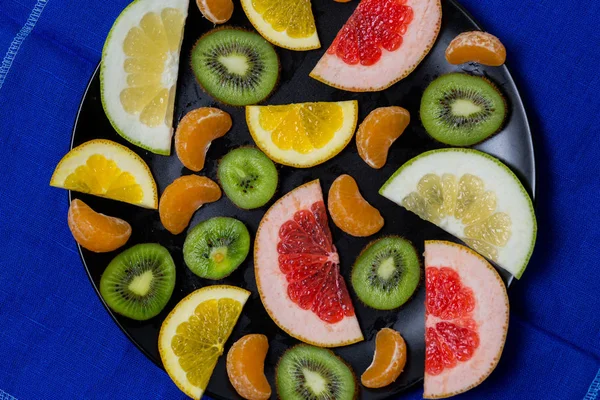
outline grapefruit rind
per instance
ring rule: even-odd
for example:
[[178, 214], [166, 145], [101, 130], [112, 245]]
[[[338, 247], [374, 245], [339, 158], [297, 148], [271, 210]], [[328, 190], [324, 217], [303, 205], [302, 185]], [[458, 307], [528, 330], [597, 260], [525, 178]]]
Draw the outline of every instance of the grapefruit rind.
[[212, 285], [196, 290], [181, 300], [169, 314], [162, 324], [159, 334], [158, 345], [159, 353], [165, 369], [178, 388], [191, 398], [200, 399], [205, 389], [189, 384], [185, 372], [179, 365], [178, 358], [174, 353], [171, 347], [171, 341], [181, 323], [188, 321], [190, 317], [194, 314], [195, 308], [202, 302], [209, 300], [215, 300], [226, 298], [236, 300], [244, 306], [251, 293], [244, 289], [238, 287], [226, 285]]
[[[411, 74], [427, 55], [434, 45], [441, 28], [442, 9], [440, 0], [409, 0], [405, 3], [412, 8], [415, 16], [403, 38], [403, 45], [393, 53], [383, 49], [381, 58], [376, 64], [369, 66], [347, 64], [335, 54], [325, 53], [311, 72], [309, 76], [327, 85], [343, 90], [353, 92], [374, 92], [384, 90]], [[423, 47], [414, 49], [408, 54], [402, 50], [415, 45], [419, 40], [428, 43]], [[395, 57], [395, 53], [401, 55]]]
[[[258, 227], [254, 244], [254, 259], [256, 283], [261, 300], [267, 312], [273, 321], [284, 331], [291, 336], [305, 343], [321, 347], [337, 347], [349, 345], [364, 340], [356, 317], [346, 317], [338, 323], [330, 324], [323, 321], [310, 310], [304, 310], [290, 300], [286, 292], [282, 293], [272, 288], [287, 288], [288, 284], [285, 276], [279, 269], [278, 263], [271, 260], [278, 260], [277, 247], [279, 240], [279, 226], [291, 218], [296, 211], [302, 209], [309, 209], [314, 202], [323, 198], [319, 180], [314, 180], [303, 185], [286, 194], [274, 204], [265, 214]], [[271, 222], [278, 223], [275, 229], [270, 229], [266, 226]]]
[[[153, 177], [148, 166], [142, 158], [130, 149], [122, 145], [112, 141], [103, 139], [94, 139], [71, 149], [60, 161], [55, 169], [50, 181], [50, 186], [64, 188], [65, 179], [78, 167], [86, 163], [87, 159], [94, 154], [99, 154], [110, 160], [114, 161], [121, 170], [131, 173], [136, 179], [136, 183], [140, 185], [143, 191], [143, 199], [138, 203], [132, 203], [132, 204], [151, 209], [158, 209], [158, 204], [157, 187]], [[93, 194], [100, 197], [105, 196]]]
[[335, 103], [343, 108], [343, 123], [341, 128], [336, 132], [331, 140], [324, 147], [314, 150], [309, 153], [303, 154], [292, 149], [288, 150], [280, 149], [273, 141], [271, 137], [271, 132], [263, 129], [259, 123], [260, 106], [246, 106], [246, 119], [249, 130], [253, 139], [259, 148], [270, 158], [274, 161], [280, 164], [297, 168], [308, 168], [326, 162], [341, 152], [351, 141], [355, 131], [358, 120], [358, 102], [354, 100], [352, 101], [344, 101]]
[[[451, 397], [467, 391], [479, 385], [491, 374], [498, 364], [504, 347], [508, 329], [509, 319], [509, 299], [504, 282], [494, 267], [483, 257], [474, 251], [466, 247], [455, 243], [444, 241], [425, 241], [425, 257], [426, 267], [451, 267], [459, 273], [463, 285], [469, 287], [474, 291], [477, 303], [473, 318], [478, 325], [478, 330], [480, 341], [479, 345], [471, 359], [465, 362], [459, 362], [454, 368], [445, 370], [439, 375], [433, 376], [425, 373], [423, 398], [434, 399]], [[426, 316], [426, 328], [431, 317], [431, 324], [438, 322], [435, 316]], [[479, 376], [469, 380], [473, 370], [480, 372]], [[443, 391], [435, 392], [432, 387], [438, 386], [444, 387]], [[489, 320], [483, 320], [482, 310], [487, 312]], [[483, 359], [482, 355], [490, 354], [494, 356]], [[477, 271], [473, 269], [475, 265], [480, 265]]]
[[[405, 197], [416, 189], [418, 181], [425, 175], [431, 173], [439, 175], [446, 173], [451, 173], [458, 177], [464, 174], [472, 174], [481, 178], [486, 184], [485, 190], [495, 192], [497, 199], [496, 212], [506, 212], [512, 220], [512, 234], [506, 245], [498, 248], [498, 265], [519, 279], [525, 270], [527, 266], [534, 249], [537, 233], [537, 223], [532, 200], [516, 175], [505, 165], [497, 159], [487, 154], [474, 149], [454, 148], [448, 148], [428, 151], [410, 160], [400, 167], [386, 182], [379, 190], [379, 194], [400, 205]], [[453, 235], [462, 238], [464, 227], [461, 222], [452, 217], [445, 217], [438, 226]]]

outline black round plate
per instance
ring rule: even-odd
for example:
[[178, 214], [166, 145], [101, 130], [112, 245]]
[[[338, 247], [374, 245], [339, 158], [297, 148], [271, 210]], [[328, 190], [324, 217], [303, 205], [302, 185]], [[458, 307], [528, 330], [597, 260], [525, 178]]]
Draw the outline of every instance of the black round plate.
[[[443, 22], [440, 36], [430, 54], [410, 76], [383, 92], [356, 94], [335, 89], [309, 78], [309, 73], [357, 5], [357, 1], [344, 4], [323, 0], [312, 3], [323, 48], [315, 51], [295, 52], [278, 48], [282, 66], [280, 86], [266, 103], [281, 104], [314, 101], [358, 100], [361, 120], [372, 110], [380, 106], [399, 105], [409, 110], [413, 119], [407, 130], [393, 145], [386, 167], [374, 171], [359, 158], [354, 141], [332, 160], [311, 169], [280, 168], [280, 187], [273, 201], [300, 185], [319, 177], [325, 195], [335, 177], [346, 172], [355, 178], [364, 197], [380, 210], [385, 219], [385, 227], [372, 238], [353, 238], [330, 223], [335, 244], [340, 256], [342, 273], [348, 283], [351, 267], [360, 250], [373, 239], [387, 235], [400, 235], [410, 239], [422, 255], [425, 239], [457, 240], [440, 229], [378, 195], [378, 190], [397, 168], [415, 155], [441, 146], [427, 136], [418, 119], [420, 98], [427, 85], [440, 74], [460, 70], [487, 76], [498, 85], [508, 100], [510, 113], [508, 123], [502, 132], [476, 147], [501, 159], [517, 173], [530, 193], [535, 192], [535, 166], [532, 139], [525, 112], [517, 89], [506, 67], [488, 68], [475, 65], [451, 66], [445, 60], [444, 51], [450, 41], [459, 33], [480, 28], [454, 0], [443, 0]], [[183, 297], [197, 289], [215, 282], [198, 278], [183, 263], [182, 248], [186, 233], [174, 236], [163, 228], [157, 212], [122, 203], [72, 192], [71, 196], [81, 198], [97, 211], [125, 219], [132, 225], [133, 234], [126, 246], [153, 241], [167, 247], [177, 264], [177, 278], [175, 290], [169, 303], [160, 315], [146, 322], [137, 322], [108, 311], [132, 342], [157, 365], [162, 367], [157, 347], [158, 332], [165, 317]], [[365, 341], [335, 350], [337, 354], [350, 363], [358, 377], [372, 361], [375, 334], [383, 327], [392, 327], [400, 332], [407, 342], [409, 354], [405, 370], [397, 381], [386, 388], [375, 390], [361, 388], [361, 399], [391, 398], [424, 378], [424, 289], [421, 285], [412, 300], [397, 311], [377, 311], [363, 306], [350, 289]], [[232, 114], [233, 127], [226, 136], [215, 141], [208, 152], [206, 166], [200, 174], [216, 179], [217, 161], [232, 148], [253, 143], [245, 122], [244, 109], [219, 105], [198, 86], [189, 64], [189, 54], [196, 40], [213, 27], [199, 12], [192, 0], [182, 47], [174, 121], [178, 121], [189, 111], [198, 107], [215, 105]], [[72, 147], [95, 138], [111, 139], [129, 147], [141, 155], [151, 168], [160, 192], [177, 177], [191, 173], [180, 162], [174, 153], [168, 157], [152, 154], [130, 144], [117, 135], [104, 113], [100, 99], [99, 73], [97, 69], [82, 102], [73, 133]], [[266, 359], [265, 372], [274, 389], [275, 366], [282, 353], [297, 342], [279, 329], [271, 320], [263, 307], [256, 288], [252, 255], [232, 275], [219, 282], [249, 289], [252, 294], [226, 346], [248, 333], [263, 333], [269, 338], [270, 348]], [[217, 202], [203, 206], [193, 217], [190, 228], [212, 216], [231, 216], [245, 222], [253, 237], [264, 213], [271, 203], [261, 209], [246, 211], [236, 208], [225, 196]], [[225, 357], [221, 357], [205, 393], [220, 399], [240, 399], [228, 380], [225, 368]], [[83, 262], [93, 285], [97, 291], [102, 272], [117, 252], [99, 255], [80, 248]], [[231, 24], [252, 29], [238, 2]], [[511, 276], [500, 270], [507, 283]]]

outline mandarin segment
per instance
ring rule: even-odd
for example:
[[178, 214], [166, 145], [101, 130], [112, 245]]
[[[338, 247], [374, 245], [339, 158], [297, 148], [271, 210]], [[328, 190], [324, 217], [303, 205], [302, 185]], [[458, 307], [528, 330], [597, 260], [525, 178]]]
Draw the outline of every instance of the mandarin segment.
[[359, 127], [356, 136], [357, 147], [359, 155], [367, 164], [373, 168], [378, 169], [383, 167], [387, 160], [389, 150], [392, 145], [402, 134], [410, 122], [410, 113], [402, 107], [393, 106], [391, 107], [383, 107], [372, 110]]
[[328, 208], [334, 223], [345, 232], [353, 236], [362, 237], [369, 236], [379, 231], [384, 226], [384, 220], [379, 211], [367, 202], [361, 194], [355, 180], [350, 176], [345, 174], [338, 177], [333, 183], [330, 189], [328, 199]]
[[407, 349], [406, 344], [399, 332], [389, 328], [383, 328], [377, 333], [376, 340], [376, 347], [373, 360], [371, 364], [361, 376], [361, 383], [368, 388], [379, 388], [387, 386], [396, 380], [402, 372], [405, 366], [407, 357]]
[[232, 0], [196, 0], [197, 5], [204, 17], [215, 24], [222, 24], [228, 21], [231, 17], [233, 13], [234, 9], [234, 5]]
[[233, 344], [227, 355], [227, 373], [230, 381], [239, 395], [248, 400], [267, 400], [271, 395], [271, 388], [264, 373], [264, 363], [269, 346], [266, 335], [256, 334], [251, 334], [243, 337]]
[[217, 183], [206, 177], [193, 175], [179, 177], [167, 187], [160, 198], [159, 209], [160, 219], [162, 223], [169, 232], [176, 234], [183, 232], [188, 225], [193, 215], [203, 204], [217, 201], [221, 196], [221, 190]]
[[71, 201], [68, 213], [68, 225], [76, 241], [83, 247], [91, 251], [99, 253], [113, 251], [123, 246], [128, 240], [132, 232], [130, 224], [121, 219], [104, 215], [95, 211], [82, 201], [77, 198]]
[[447, 49], [445, 54], [448, 62], [455, 65], [471, 62], [476, 62], [483, 65], [492, 66], [500, 66], [504, 64], [506, 60], [506, 49], [499, 39], [493, 35], [485, 32], [475, 31], [462, 33], [452, 40]]
[[188, 112], [179, 123], [175, 135], [175, 149], [178, 157], [185, 167], [195, 172], [202, 170], [204, 166], [207, 152], [212, 141], [225, 135], [231, 128], [232, 124], [232, 120], [229, 114], [216, 108], [206, 107], [202, 107]]

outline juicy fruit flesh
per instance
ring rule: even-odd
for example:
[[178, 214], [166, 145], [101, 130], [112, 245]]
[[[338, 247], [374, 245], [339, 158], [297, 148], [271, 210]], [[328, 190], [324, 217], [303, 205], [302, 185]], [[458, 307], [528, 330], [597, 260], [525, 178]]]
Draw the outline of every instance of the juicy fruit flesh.
[[68, 213], [68, 225], [76, 241], [83, 247], [91, 251], [98, 252], [108, 252], [116, 250], [125, 244], [131, 235], [131, 228], [130, 224], [121, 219], [104, 215], [96, 212], [82, 201], [78, 199], [74, 199], [70, 205]]
[[221, 24], [227, 22], [231, 17], [234, 10], [234, 5], [232, 0], [197, 0], [196, 2], [200, 10], [205, 18], [212, 22], [216, 24]]
[[320, 201], [312, 204], [310, 209], [299, 210], [294, 214], [293, 218], [282, 225], [279, 231], [279, 241], [277, 248], [280, 269], [285, 275], [288, 283], [287, 294], [292, 301], [303, 309], [312, 311], [322, 320], [331, 324], [336, 323], [348, 316], [354, 316], [354, 310], [344, 281], [339, 272], [339, 257], [332, 243], [331, 233], [327, 224], [327, 217], [324, 203]]
[[252, 6], [275, 31], [280, 32], [285, 31], [288, 36], [292, 38], [307, 38], [311, 36], [316, 32], [316, 28], [312, 12], [310, 0], [252, 0]]
[[402, 372], [406, 363], [407, 351], [406, 344], [400, 333], [388, 328], [383, 328], [377, 333], [376, 340], [376, 348], [373, 360], [371, 364], [361, 377], [361, 382], [365, 387], [372, 388], [379, 388], [387, 386], [396, 380]]
[[351, 235], [361, 237], [369, 236], [379, 231], [384, 226], [384, 220], [379, 211], [367, 202], [361, 195], [355, 180], [350, 175], [340, 175], [333, 183], [330, 189], [328, 199], [328, 208], [333, 221], [341, 229], [345, 232]]
[[381, 107], [371, 111], [365, 119], [360, 125], [356, 135], [356, 142], [359, 155], [370, 167], [378, 169], [383, 167], [387, 160], [389, 150], [392, 145], [402, 134], [410, 122], [410, 115], [408, 111], [401, 107], [392, 106], [394, 107]]
[[422, 218], [435, 224], [439, 224], [444, 218], [453, 218], [464, 227], [462, 239], [481, 254], [494, 261], [498, 261], [498, 248], [506, 245], [511, 237], [512, 220], [508, 214], [501, 212], [496, 212], [496, 193], [485, 190], [485, 184], [481, 178], [471, 174], [464, 174], [458, 179], [454, 174], [445, 174], [441, 176], [433, 174], [427, 174], [420, 179], [416, 192], [411, 193], [402, 200], [402, 205]]
[[259, 334], [251, 334], [243, 337], [233, 344], [227, 355], [227, 372], [230, 381], [240, 396], [249, 400], [267, 400], [271, 395], [271, 388], [264, 374], [264, 364], [266, 355], [269, 347], [267, 337]]
[[224, 344], [230, 335], [241, 312], [243, 305], [237, 300], [226, 298], [205, 300], [197, 305], [192, 316], [186, 321], [177, 326], [176, 332], [171, 341], [171, 349], [178, 358], [179, 365], [185, 373], [188, 380], [192, 385], [205, 389], [219, 357], [224, 352]]
[[282, 150], [294, 150], [302, 154], [321, 148], [331, 141], [337, 131], [342, 127], [344, 120], [344, 114], [341, 106], [336, 103], [309, 103], [275, 106], [260, 107], [259, 121], [262, 128], [270, 132], [273, 143]]
[[498, 38], [488, 33], [476, 31], [462, 33], [452, 40], [447, 49], [445, 54], [448, 62], [455, 65], [470, 62], [477, 62], [484, 65], [493, 66], [499, 66], [505, 63], [506, 57], [506, 50], [504, 46]]
[[347, 64], [351, 65], [360, 64], [366, 66], [374, 65], [380, 60], [383, 50], [391, 52], [397, 50], [402, 46], [403, 38], [414, 16], [412, 8], [406, 4], [406, 0], [363, 0], [339, 33], [327, 52], [336, 55]]
[[128, 32], [123, 43], [123, 48], [126, 58], [124, 64], [124, 69], [127, 74], [127, 87], [120, 92], [120, 101], [125, 111], [130, 114], [139, 115], [140, 122], [150, 127], [156, 127], [162, 125], [171, 126], [174, 100], [176, 76], [173, 71], [177, 66], [174, 61], [177, 57], [182, 36], [185, 17], [177, 8], [165, 8], [160, 13], [148, 12], [142, 18], [138, 26], [132, 27]]

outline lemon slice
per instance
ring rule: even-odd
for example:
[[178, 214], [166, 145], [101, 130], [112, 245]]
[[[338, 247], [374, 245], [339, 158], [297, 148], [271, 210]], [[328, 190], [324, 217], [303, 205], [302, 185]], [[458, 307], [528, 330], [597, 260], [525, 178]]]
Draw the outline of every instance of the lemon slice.
[[320, 48], [320, 43], [316, 28], [310, 0], [241, 0], [242, 6], [248, 18], [257, 31], [266, 39], [277, 46], [293, 50], [308, 50]]
[[493, 157], [473, 149], [443, 149], [426, 152], [414, 158], [399, 168], [380, 190], [380, 194], [458, 237], [479, 253], [491, 260], [518, 278], [523, 274], [534, 248], [537, 230], [537, 224], [531, 199], [519, 180], [509, 168]]
[[112, 125], [119, 134], [132, 143], [158, 154], [170, 155], [172, 131], [172, 121], [180, 52], [184, 23], [187, 16], [188, 0], [137, 0], [132, 3], [120, 14], [110, 31], [103, 49], [101, 68], [101, 94], [103, 107]]
[[109, 140], [96, 139], [85, 143], [72, 149], [61, 160], [57, 166], [51, 178], [50, 185], [56, 187], [95, 195], [129, 203], [147, 208], [156, 209], [158, 205], [157, 189], [156, 184], [146, 163], [136, 154], [126, 147]]
[[246, 119], [251, 135], [256, 143], [272, 160], [285, 165], [301, 168], [311, 167], [324, 162], [338, 154], [350, 141], [356, 128], [358, 109], [358, 103], [354, 101], [332, 102], [303, 103], [274, 106], [246, 106]]
[[224, 345], [231, 333], [250, 294], [247, 290], [232, 286], [222, 285], [215, 285], [202, 288], [192, 293], [179, 302], [163, 322], [159, 336], [159, 352], [166, 371], [177, 386], [187, 395], [195, 399], [200, 399], [205, 390], [219, 357], [224, 352]]

